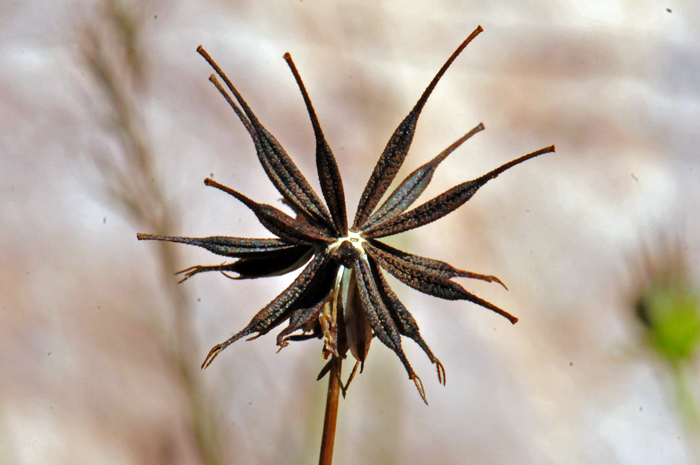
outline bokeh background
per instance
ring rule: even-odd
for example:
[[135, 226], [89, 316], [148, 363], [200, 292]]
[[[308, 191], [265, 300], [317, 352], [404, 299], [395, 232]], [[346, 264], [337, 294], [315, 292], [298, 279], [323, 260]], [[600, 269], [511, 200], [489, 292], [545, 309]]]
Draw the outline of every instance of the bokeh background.
[[462, 285], [521, 318], [517, 325], [470, 303], [438, 301], [392, 281], [399, 296], [416, 317], [426, 341], [447, 368], [447, 386], [439, 386], [432, 366], [418, 347], [407, 341], [406, 352], [424, 383], [430, 405], [426, 408], [397, 358], [376, 340], [365, 368], [341, 403], [335, 458], [336, 464], [699, 464], [698, 366], [693, 345], [676, 359], [660, 348], [643, 299], [657, 276], [679, 278], [692, 297], [700, 249], [700, 156], [700, 6], [694, 2], [637, 0], [541, 1], [198, 1], [0, 1], [0, 464], [301, 464], [317, 462], [326, 383], [314, 381], [323, 364], [320, 341], [296, 342], [277, 354], [273, 334], [229, 347], [206, 372], [198, 369], [209, 348], [234, 333], [293, 279], [293, 275], [256, 281], [232, 281], [210, 272], [178, 285], [174, 272], [195, 264], [220, 264], [221, 259], [198, 248], [136, 241], [136, 232], [194, 236], [227, 235], [259, 237], [267, 234], [243, 204], [201, 183], [207, 175], [263, 202], [279, 205], [279, 195], [263, 175], [246, 131], [207, 78], [212, 71], [194, 50], [201, 43], [225, 70], [258, 115], [316, 187], [313, 135], [301, 97], [282, 56], [287, 51], [293, 55], [343, 173], [350, 214], [385, 142], [451, 52], [480, 23], [485, 30], [452, 65], [423, 110], [411, 152], [398, 178], [421, 165], [481, 121], [487, 127], [441, 165], [426, 198], [540, 147], [556, 143], [557, 151], [520, 165], [484, 187], [469, 203], [443, 220], [389, 240], [394, 245], [470, 270], [499, 276], [510, 289], [471, 280]]

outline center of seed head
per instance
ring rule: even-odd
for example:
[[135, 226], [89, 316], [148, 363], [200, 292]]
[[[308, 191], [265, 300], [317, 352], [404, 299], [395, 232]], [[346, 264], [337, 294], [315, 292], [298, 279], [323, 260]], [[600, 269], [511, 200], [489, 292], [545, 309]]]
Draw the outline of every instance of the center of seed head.
[[353, 247], [358, 252], [361, 257], [365, 257], [365, 252], [363, 246], [365, 240], [360, 233], [353, 231], [348, 231], [347, 236], [340, 237], [335, 241], [329, 244], [326, 249], [327, 252], [332, 252], [339, 248], [343, 243], [347, 243]]

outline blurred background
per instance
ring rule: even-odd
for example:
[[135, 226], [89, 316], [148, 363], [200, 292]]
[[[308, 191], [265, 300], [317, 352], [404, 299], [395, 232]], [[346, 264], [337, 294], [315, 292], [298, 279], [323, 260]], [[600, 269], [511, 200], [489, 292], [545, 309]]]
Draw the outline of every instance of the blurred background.
[[335, 455], [336, 464], [699, 464], [698, 300], [700, 131], [700, 6], [692, 2], [666, 1], [335, 1], [35, 1], [1, 0], [0, 13], [0, 464], [304, 464], [317, 462], [327, 382], [314, 380], [323, 365], [320, 340], [294, 343], [278, 354], [274, 334], [230, 346], [206, 372], [198, 369], [209, 349], [245, 326], [253, 315], [291, 282], [294, 275], [254, 281], [232, 281], [210, 272], [178, 285], [175, 272], [192, 265], [221, 264], [221, 258], [192, 247], [136, 241], [136, 232], [193, 236], [222, 235], [264, 237], [268, 235], [242, 203], [202, 184], [207, 175], [264, 203], [279, 205], [279, 195], [263, 175], [247, 132], [207, 78], [212, 71], [194, 49], [201, 44], [208, 50], [317, 189], [313, 135], [299, 91], [281, 55], [290, 51], [305, 82], [343, 174], [350, 215], [385, 143], [445, 60], [479, 23], [486, 29], [453, 64], [425, 106], [401, 179], [481, 121], [487, 127], [441, 164], [425, 199], [530, 151], [555, 143], [558, 150], [514, 168], [482, 188], [468, 204], [440, 221], [389, 240], [390, 244], [476, 272], [498, 275], [508, 286], [461, 280], [468, 289], [521, 318], [517, 326], [471, 303], [439, 301], [392, 281], [393, 287], [420, 324], [423, 336], [447, 370], [447, 385], [439, 385], [432, 366], [418, 346], [406, 341], [406, 353], [423, 380], [430, 405], [425, 407], [396, 356], [375, 340], [367, 364], [341, 403]]

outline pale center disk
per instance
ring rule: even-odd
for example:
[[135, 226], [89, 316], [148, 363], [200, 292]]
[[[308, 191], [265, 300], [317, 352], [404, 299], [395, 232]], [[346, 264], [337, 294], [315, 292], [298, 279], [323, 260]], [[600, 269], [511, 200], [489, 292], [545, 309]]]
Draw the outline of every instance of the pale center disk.
[[362, 245], [365, 241], [365, 240], [360, 233], [352, 231], [348, 231], [348, 235], [344, 237], [339, 238], [334, 242], [327, 246], [327, 250], [330, 251], [338, 247], [345, 241], [349, 241], [351, 245], [355, 247], [360, 253], [363, 258], [365, 258], [365, 253], [364, 249]]

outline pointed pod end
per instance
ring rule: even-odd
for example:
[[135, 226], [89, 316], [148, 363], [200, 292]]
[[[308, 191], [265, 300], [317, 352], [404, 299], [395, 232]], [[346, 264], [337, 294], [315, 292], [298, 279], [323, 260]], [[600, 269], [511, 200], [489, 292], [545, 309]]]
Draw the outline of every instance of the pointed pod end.
[[414, 374], [408, 378], [412, 379], [415, 385], [418, 390], [421, 397], [427, 406], [429, 404], [428, 403], [422, 383], [421, 379], [416, 375]]
[[232, 276], [223, 271], [219, 272], [226, 277], [230, 279], [235, 280], [243, 279], [245, 278], [241, 275], [237, 276]]
[[218, 344], [212, 348], [201, 366], [201, 370], [207, 368], [218, 355], [226, 346], [221, 345], [223, 344]]
[[179, 281], [178, 280], [178, 284], [180, 284], [187, 280], [196, 274], [201, 272], [205, 270], [203, 268], [201, 265], [197, 265], [177, 272], [176, 271], [175, 275], [183, 274], [184, 273], [185, 274], [183, 278]]
[[434, 363], [436, 364], [437, 373], [439, 382], [441, 384], [444, 386], [446, 383], [446, 373], [444, 367], [440, 361], [436, 358]]
[[209, 64], [215, 68], [217, 67], [209, 55], [203, 47], [202, 45], [199, 45], [196, 50]]
[[334, 361], [333, 359], [330, 359], [322, 369], [317, 377], [317, 381], [321, 380], [330, 370]]
[[492, 276], [493, 280], [494, 281], [501, 285], [506, 290], [508, 290], [507, 286], [498, 278], [496, 276]]
[[518, 322], [518, 318], [511, 314], [495, 306], [494, 305], [484, 301], [487, 305], [480, 304], [483, 306], [492, 310], [493, 311], [509, 320], [511, 324], [515, 324]]

